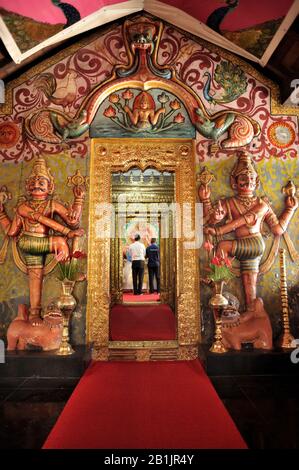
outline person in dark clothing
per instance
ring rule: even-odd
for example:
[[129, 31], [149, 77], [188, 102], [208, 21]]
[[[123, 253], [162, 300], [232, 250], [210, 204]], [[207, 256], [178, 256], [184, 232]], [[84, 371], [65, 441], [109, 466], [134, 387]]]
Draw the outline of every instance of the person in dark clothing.
[[156, 279], [157, 289], [157, 293], [160, 293], [160, 253], [158, 245], [156, 243], [156, 239], [152, 237], [151, 243], [146, 249], [146, 257], [148, 260], [149, 285], [150, 293], [154, 293], [154, 278]]
[[132, 260], [132, 269], [133, 287], [134, 295], [142, 295], [143, 278], [144, 274], [144, 269], [146, 250], [144, 244], [140, 242], [140, 235], [136, 233], [135, 238], [135, 242], [129, 246], [129, 255]]

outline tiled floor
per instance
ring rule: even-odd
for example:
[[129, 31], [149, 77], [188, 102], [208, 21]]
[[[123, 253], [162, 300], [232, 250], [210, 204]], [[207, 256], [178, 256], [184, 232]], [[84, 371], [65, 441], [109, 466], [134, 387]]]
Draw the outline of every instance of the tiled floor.
[[[212, 377], [211, 381], [247, 443], [251, 449], [299, 449], [299, 435], [298, 431], [299, 415], [299, 376], [226, 376], [224, 377]], [[25, 449], [39, 449], [42, 445], [62, 410], [78, 380], [73, 378], [61, 379], [31, 377], [26, 379], [18, 379], [0, 378], [0, 449], [20, 448]]]

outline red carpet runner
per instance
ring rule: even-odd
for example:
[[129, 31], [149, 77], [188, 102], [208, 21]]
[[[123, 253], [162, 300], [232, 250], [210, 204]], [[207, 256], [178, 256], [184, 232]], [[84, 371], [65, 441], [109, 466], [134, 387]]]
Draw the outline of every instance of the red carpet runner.
[[171, 340], [176, 338], [175, 316], [170, 307], [166, 304], [148, 305], [130, 305], [120, 304], [113, 307], [110, 314], [110, 339], [115, 341], [116, 340]]
[[160, 300], [160, 294], [155, 293], [151, 294], [147, 293], [140, 295], [134, 295], [133, 293], [127, 292], [128, 293], [123, 293], [123, 302], [132, 302], [136, 303], [145, 302], [156, 302]]
[[246, 448], [246, 445], [211, 384], [198, 360], [194, 361], [168, 362], [98, 362], [91, 365], [82, 378], [72, 395], [44, 445], [45, 449], [87, 448], [110, 449], [159, 449]]

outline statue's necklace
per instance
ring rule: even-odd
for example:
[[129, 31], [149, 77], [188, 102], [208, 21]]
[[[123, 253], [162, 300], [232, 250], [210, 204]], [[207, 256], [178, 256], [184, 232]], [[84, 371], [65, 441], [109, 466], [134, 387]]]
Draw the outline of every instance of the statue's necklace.
[[[32, 200], [27, 201], [27, 205], [28, 204], [30, 208], [34, 210], [34, 212], [38, 212], [42, 214], [44, 214], [48, 206], [49, 201], [47, 200], [43, 200], [41, 201], [32, 199]], [[40, 224], [40, 222], [31, 220], [30, 218], [27, 218], [27, 224], [28, 224], [30, 228], [29, 229], [30, 231], [34, 231], [34, 227], [38, 227]], [[42, 210], [39, 209], [42, 208]]]
[[239, 196], [241, 195], [237, 196], [238, 201], [247, 209], [249, 209], [252, 205], [252, 204], [256, 202], [257, 198], [255, 195], [255, 197], [243, 196]]
[[42, 205], [47, 205], [48, 203], [48, 201], [46, 200], [41, 200], [43, 201], [37, 200], [30, 200], [29, 199], [28, 204], [34, 211], [38, 211], [39, 213], [39, 209], [44, 206]]

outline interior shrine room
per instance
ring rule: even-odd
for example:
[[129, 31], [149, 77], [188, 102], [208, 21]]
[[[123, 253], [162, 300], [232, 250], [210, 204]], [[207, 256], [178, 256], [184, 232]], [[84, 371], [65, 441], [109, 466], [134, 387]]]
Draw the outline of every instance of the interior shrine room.
[[299, 209], [298, 119], [299, 113], [299, 0], [204, 0], [197, 2], [174, 0], [27, 0], [0, 0], [0, 449], [105, 449], [106, 463], [122, 464], [122, 455], [135, 455], [133, 451], [154, 449], [153, 463], [159, 453], [165, 465], [175, 464], [172, 458], [175, 452], [181, 463], [196, 465], [197, 450], [250, 450], [299, 449], [299, 390]]

